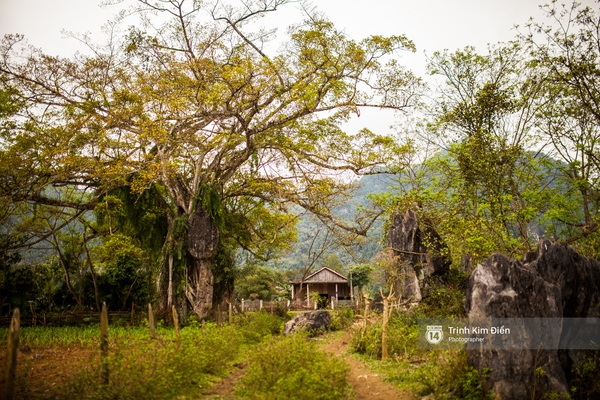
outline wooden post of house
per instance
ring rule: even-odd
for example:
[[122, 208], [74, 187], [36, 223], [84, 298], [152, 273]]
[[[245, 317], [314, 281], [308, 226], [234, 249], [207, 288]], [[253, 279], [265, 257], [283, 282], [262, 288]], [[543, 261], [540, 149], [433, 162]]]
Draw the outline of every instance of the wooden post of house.
[[290, 305], [290, 300], [287, 300], [287, 308], [289, 311]]
[[310, 307], [310, 299], [309, 294], [310, 296], [309, 284], [307, 284], [306, 287], [307, 293], [306, 297], [307, 301], [307, 307]]
[[335, 301], [338, 302], [338, 285], [336, 282], [335, 287]]
[[109, 380], [109, 374], [108, 351], [109, 347], [108, 342], [108, 319], [106, 303], [103, 301], [100, 322], [100, 328], [101, 332], [100, 337], [101, 363], [101, 372], [100, 370], [101, 383], [108, 386]]
[[[294, 285], [292, 282], [291, 291], [291, 299], [294, 300]], [[288, 306], [289, 308], [289, 305]]]
[[352, 278], [352, 274], [350, 271], [349, 277], [350, 295], [351, 305], [353, 305], [354, 296], [353, 295], [353, 289]]
[[8, 336], [8, 344], [6, 361], [5, 382], [4, 394], [6, 399], [10, 400], [14, 399], [15, 382], [17, 361], [17, 356], [19, 343], [20, 323], [20, 312], [18, 308], [15, 308], [9, 329]]

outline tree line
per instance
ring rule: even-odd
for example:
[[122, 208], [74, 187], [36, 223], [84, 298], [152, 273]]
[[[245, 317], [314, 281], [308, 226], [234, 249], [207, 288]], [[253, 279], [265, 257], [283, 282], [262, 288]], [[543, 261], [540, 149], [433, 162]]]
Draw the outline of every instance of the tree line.
[[[214, 304], [234, 299], [251, 275], [269, 281], [261, 265], [290, 251], [297, 237], [296, 225], [305, 213], [318, 222], [318, 235], [351, 247], [393, 209], [415, 207], [429, 217], [456, 258], [465, 253], [478, 260], [496, 250], [519, 254], [530, 249], [541, 235], [565, 240], [593, 256], [597, 246], [598, 160], [596, 142], [599, 113], [599, 10], [574, 4], [545, 6], [548, 22], [530, 21], [512, 42], [491, 46], [485, 55], [472, 48], [434, 53], [429, 60], [429, 72], [438, 78], [439, 86], [428, 84], [401, 65], [397, 55], [417, 48], [405, 35], [385, 37], [374, 35], [357, 42], [318, 13], [306, 9], [303, 21], [291, 27], [283, 45], [272, 51], [272, 31], [253, 29], [257, 21], [285, 6], [290, 0], [246, 1], [239, 7], [182, 0], [136, 1], [128, 14], [108, 25], [106, 44], [87, 43], [91, 52], [67, 58], [51, 56], [28, 45], [21, 35], [5, 35], [0, 48], [0, 161], [1, 303], [30, 300], [48, 305], [97, 309], [103, 300], [115, 308], [125, 308], [133, 302], [153, 301], [161, 310], [187, 306], [199, 317], [207, 316]], [[366, 128], [352, 134], [342, 129], [343, 123], [366, 107], [389, 109], [421, 121], [400, 126], [397, 137], [375, 133]], [[397, 189], [369, 197], [370, 202], [351, 214], [340, 212], [352, 194], [356, 175], [389, 174], [398, 181]]]

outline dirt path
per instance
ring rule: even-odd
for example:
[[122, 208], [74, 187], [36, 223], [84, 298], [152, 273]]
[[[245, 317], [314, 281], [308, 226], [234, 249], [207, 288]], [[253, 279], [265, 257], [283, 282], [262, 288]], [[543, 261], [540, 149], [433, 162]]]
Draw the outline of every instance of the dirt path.
[[[402, 392], [397, 388], [391, 384], [382, 380], [378, 374], [370, 370], [365, 364], [347, 353], [352, 336], [352, 331], [348, 330], [341, 334], [338, 334], [332, 338], [325, 338], [322, 349], [327, 352], [343, 359], [350, 366], [350, 371], [349, 382], [354, 389], [356, 400], [412, 400], [415, 398], [410, 393]], [[227, 400], [235, 400], [233, 393], [235, 383], [245, 372], [246, 363], [235, 364], [233, 372], [220, 381], [215, 383], [210, 389], [203, 393], [202, 399]]]
[[231, 400], [235, 399], [233, 392], [236, 381], [243, 376], [245, 372], [246, 362], [238, 363], [233, 365], [235, 369], [227, 376], [220, 381], [215, 383], [211, 388], [204, 392], [202, 397], [203, 399], [226, 400]]
[[352, 336], [352, 332], [348, 330], [341, 335], [328, 341], [323, 345], [323, 349], [327, 352], [342, 358], [350, 366], [350, 372], [349, 383], [353, 386], [356, 396], [356, 400], [412, 400], [414, 397], [409, 393], [402, 392], [391, 384], [382, 380], [378, 374], [372, 371], [362, 362], [347, 353]]

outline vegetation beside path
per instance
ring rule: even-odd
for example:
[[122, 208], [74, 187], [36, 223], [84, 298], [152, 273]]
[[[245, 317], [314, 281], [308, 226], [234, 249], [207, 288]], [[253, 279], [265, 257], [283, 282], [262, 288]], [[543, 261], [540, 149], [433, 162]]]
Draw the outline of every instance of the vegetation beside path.
[[[481, 375], [467, 365], [465, 354], [457, 351], [426, 351], [417, 348], [417, 319], [426, 313], [438, 316], [449, 315], [460, 309], [451, 287], [432, 291], [430, 298], [416, 310], [394, 312], [389, 323], [389, 360], [381, 362], [381, 316], [375, 313], [366, 319], [349, 309], [333, 311], [332, 329], [336, 331], [312, 339], [300, 333], [286, 338], [281, 334], [284, 322], [291, 316], [260, 312], [236, 317], [232, 326], [193, 322], [182, 328], [179, 335], [172, 329], [158, 326], [153, 336], [147, 327], [110, 327], [109, 340], [109, 383], [104, 385], [99, 377], [101, 368], [98, 326], [62, 328], [23, 328], [21, 342], [31, 350], [19, 352], [19, 369], [17, 375], [17, 398], [38, 399], [56, 398], [125, 399], [211, 398], [216, 399], [369, 399], [454, 398], [480, 399], [487, 398], [480, 385]], [[0, 329], [0, 345], [5, 348], [6, 331]], [[0, 363], [4, 363], [4, 353], [0, 352]]]

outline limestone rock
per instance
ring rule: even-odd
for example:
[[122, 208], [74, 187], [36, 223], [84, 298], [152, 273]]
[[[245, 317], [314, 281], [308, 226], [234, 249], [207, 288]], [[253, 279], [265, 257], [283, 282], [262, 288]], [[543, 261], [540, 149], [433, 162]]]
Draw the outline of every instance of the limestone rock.
[[448, 248], [440, 236], [431, 226], [430, 220], [419, 221], [416, 213], [411, 209], [403, 213], [395, 212], [392, 217], [392, 222], [388, 238], [388, 245], [393, 251], [394, 255], [399, 261], [398, 269], [402, 278], [397, 291], [405, 300], [411, 298], [416, 302], [421, 300], [428, 276], [443, 276], [448, 273], [451, 262]]
[[291, 320], [285, 323], [284, 330], [284, 335], [288, 335], [297, 332], [301, 330], [305, 330], [312, 334], [316, 334], [320, 332], [329, 330], [331, 325], [331, 316], [328, 311], [320, 310], [315, 310], [317, 311], [308, 312], [298, 315]]
[[[469, 318], [554, 318], [561, 322], [563, 318], [600, 318], [600, 264], [594, 260], [581, 256], [565, 244], [541, 240], [535, 252], [528, 253], [520, 260], [511, 260], [499, 254], [494, 254], [476, 267], [469, 280], [465, 305]], [[467, 350], [470, 363], [478, 369], [491, 368], [491, 373], [484, 386], [492, 390], [497, 397], [504, 399], [532, 398], [535, 388], [535, 397], [540, 398], [550, 393], [568, 393], [568, 383], [571, 367], [585, 351], [581, 350], [493, 350], [477, 349], [477, 345], [468, 345]], [[549, 343], [557, 343], [568, 334], [561, 323], [542, 332]], [[515, 339], [526, 343], [532, 338], [524, 336]], [[534, 374], [537, 368], [543, 369], [543, 374]]]

